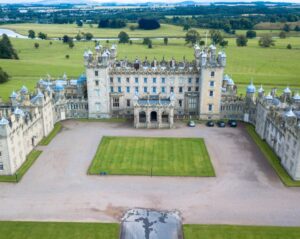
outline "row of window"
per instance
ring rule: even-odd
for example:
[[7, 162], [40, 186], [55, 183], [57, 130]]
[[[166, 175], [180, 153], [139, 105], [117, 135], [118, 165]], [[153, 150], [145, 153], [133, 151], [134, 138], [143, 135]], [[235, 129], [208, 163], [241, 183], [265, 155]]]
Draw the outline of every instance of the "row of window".
[[[110, 90], [111, 93], [118, 92], [118, 93], [122, 93], [122, 87], [120, 86], [116, 88], [117, 91], [115, 91], [114, 87], [111, 87]], [[158, 87], [155, 87], [155, 86], [151, 88], [151, 92], [154, 93], [158, 93]], [[166, 88], [168, 87], [161, 87], [160, 89], [160, 93], [165, 93], [167, 92]], [[149, 87], [146, 86], [142, 88], [144, 93], [148, 93]], [[178, 93], [183, 93], [184, 91], [184, 87], [178, 87]], [[169, 91], [170, 93], [174, 93], [175, 91], [175, 87], [170, 87]], [[131, 91], [131, 87], [127, 86], [129, 87], [126, 87], [126, 93], [130, 93]], [[139, 92], [139, 87], [134, 87], [134, 92]], [[214, 94], [213, 90], [209, 91], [209, 96], [213, 96]], [[192, 90], [192, 87], [188, 87], [187, 90], [189, 92], [193, 91]], [[199, 91], [199, 87], [195, 87], [194, 90], [194, 91], [198, 92]], [[97, 90], [96, 94], [98, 92]]]
[[[122, 82], [122, 78], [121, 77], [117, 77], [115, 80], [113, 77], [110, 77], [110, 83], [114, 83], [114, 81], [118, 83], [121, 83]], [[165, 77], [161, 77], [163, 78], [160, 78], [160, 82], [163, 84], [167, 83], [166, 82], [166, 78]], [[134, 79], [134, 83], [138, 84], [140, 82], [139, 77], [135, 77]], [[153, 79], [152, 77], [152, 83], [154, 83], [154, 84], [158, 82], [158, 80], [155, 76]], [[188, 83], [192, 84], [193, 82], [193, 78], [189, 77], [188, 79]], [[148, 83], [148, 78], [146, 77], [144, 78], [143, 79], [143, 83]], [[130, 77], [127, 77], [126, 79], [126, 83], [130, 83]], [[199, 78], [196, 78], [195, 82], [198, 83], [199, 83]]]

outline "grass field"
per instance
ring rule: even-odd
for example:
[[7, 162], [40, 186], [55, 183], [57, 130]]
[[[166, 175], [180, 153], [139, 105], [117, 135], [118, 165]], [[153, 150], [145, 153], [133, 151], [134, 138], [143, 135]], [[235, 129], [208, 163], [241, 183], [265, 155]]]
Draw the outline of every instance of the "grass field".
[[215, 176], [214, 170], [212, 165], [203, 139], [197, 138], [154, 138], [132, 137], [103, 137], [89, 169], [89, 174], [98, 174], [101, 172], [107, 172], [108, 174], [123, 175], [142, 175], [165, 176]]
[[280, 163], [280, 160], [273, 151], [268, 144], [259, 137], [255, 131], [254, 127], [252, 125], [248, 125], [247, 124], [246, 129], [248, 133], [252, 138], [253, 140], [257, 145], [275, 171], [283, 183], [285, 185], [289, 187], [300, 187], [300, 181], [295, 181], [290, 177], [286, 171], [282, 166]]
[[[245, 86], [249, 83], [252, 77], [257, 86], [261, 84], [268, 90], [275, 85], [280, 89], [285, 88], [288, 84], [292, 88], [300, 89], [300, 67], [297, 66], [300, 61], [300, 38], [288, 38], [286, 39], [276, 39], [276, 46], [268, 49], [260, 48], [257, 43], [258, 39], [249, 40], [248, 47], [240, 48], [235, 46], [235, 39], [229, 39], [229, 45], [225, 50], [228, 57], [227, 62], [226, 73], [230, 74], [238, 85], [240, 94], [245, 92]], [[83, 60], [82, 56], [85, 49], [94, 48], [94, 42], [85, 42], [75, 43], [76, 46], [72, 49], [58, 41], [53, 41], [51, 46], [48, 41], [37, 40], [35, 41], [20, 39], [11, 39], [21, 58], [20, 61], [0, 59], [0, 66], [12, 76], [11, 81], [0, 86], [0, 95], [5, 101], [13, 90], [18, 90], [24, 84], [32, 91], [40, 77], [44, 76], [48, 73], [54, 77], [62, 76], [64, 72], [69, 76], [76, 77], [80, 75], [84, 71]], [[193, 48], [184, 44], [184, 40], [176, 39], [169, 39], [169, 45], [165, 46], [162, 40], [153, 40], [153, 49], [149, 49], [139, 41], [132, 45], [126, 44], [118, 44], [118, 58], [123, 58], [126, 56], [130, 59], [134, 59], [138, 56], [143, 59], [146, 55], [150, 60], [154, 57], [161, 59], [164, 55], [168, 60], [173, 56], [177, 59], [181, 59], [184, 55], [188, 60], [193, 60]], [[34, 42], [39, 42], [40, 46], [38, 50], [33, 47]], [[285, 48], [289, 42], [293, 47], [292, 51]], [[69, 54], [70, 60], [64, 57]], [[102, 45], [106, 45], [105, 41], [101, 41]]]
[[184, 238], [187, 239], [296, 239], [300, 238], [300, 227], [278, 227], [256, 226], [248, 226], [226, 225], [184, 225]]
[[92, 223], [82, 223], [54, 222], [12, 222], [2, 221], [0, 224], [0, 239], [84, 239], [119, 239], [119, 224]]
[[45, 146], [49, 144], [56, 135], [60, 132], [62, 128], [62, 124], [59, 122], [54, 125], [54, 129], [50, 132], [48, 136], [43, 138], [40, 142], [39, 145]]
[[7, 175], [1, 175], [0, 178], [0, 182], [19, 182], [25, 174], [34, 163], [40, 155], [42, 152], [43, 151], [36, 150], [32, 150], [28, 155], [26, 160], [22, 165], [17, 171], [14, 175], [10, 175], [6, 176]]

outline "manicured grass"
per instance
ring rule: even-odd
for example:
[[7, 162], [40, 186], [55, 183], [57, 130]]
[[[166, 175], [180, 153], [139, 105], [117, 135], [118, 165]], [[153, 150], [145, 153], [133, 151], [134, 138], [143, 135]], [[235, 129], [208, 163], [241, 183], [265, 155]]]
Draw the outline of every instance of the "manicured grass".
[[[166, 37], [164, 36], [173, 37], [184, 37], [186, 33], [181, 26], [178, 26], [166, 24], [161, 24], [161, 27], [159, 29], [151, 30], [142, 30], [138, 29], [134, 30], [130, 30], [131, 25], [137, 26], [137, 24], [129, 24], [124, 28], [115, 29], [111, 28], [98, 28], [97, 25], [90, 26], [85, 23], [83, 27], [79, 27], [75, 24], [36, 24], [26, 23], [24, 24], [9, 24], [0, 26], [2, 28], [14, 30], [20, 34], [27, 36], [28, 34], [28, 30], [33, 29], [36, 33], [41, 32], [47, 33], [48, 37], [63, 37], [64, 35], [68, 35], [74, 37], [79, 33], [85, 33], [89, 32], [93, 34], [96, 38], [117, 38], [120, 31], [124, 31], [128, 33], [130, 37]], [[205, 32], [209, 30], [197, 28], [198, 32], [204, 35]]]
[[282, 166], [280, 163], [280, 160], [274, 152], [267, 143], [260, 138], [255, 131], [254, 127], [251, 125], [246, 125], [246, 129], [248, 133], [249, 134], [260, 149], [270, 164], [276, 172], [279, 177], [283, 183], [285, 185], [289, 187], [300, 187], [300, 181], [295, 181], [290, 177], [286, 171]]
[[0, 182], [19, 182], [25, 174], [34, 163], [38, 157], [39, 157], [42, 152], [43, 151], [33, 150], [28, 154], [26, 161], [22, 164], [22, 165], [17, 171], [14, 175], [4, 176], [1, 175], [0, 178]]
[[[292, 88], [300, 88], [300, 81], [298, 76], [300, 75], [300, 67], [297, 66], [300, 61], [300, 39], [295, 38], [276, 39], [276, 46], [271, 48], [262, 48], [258, 46], [258, 39], [249, 39], [247, 47], [236, 47], [235, 39], [229, 39], [229, 46], [225, 49], [227, 56], [227, 66], [224, 71], [231, 75], [235, 82], [238, 86], [239, 92], [245, 94], [245, 88], [249, 83], [252, 77], [256, 86], [263, 84], [266, 91], [270, 91], [272, 87], [276, 86], [280, 91], [288, 85]], [[75, 47], [71, 49], [66, 45], [59, 41], [52, 41], [52, 45], [49, 44], [50, 41], [18, 39], [10, 39], [18, 52], [20, 60], [8, 60], [0, 59], [0, 66], [12, 76], [10, 81], [0, 86], [0, 96], [6, 101], [13, 90], [19, 90], [22, 85], [26, 85], [32, 91], [36, 85], [36, 82], [42, 77], [49, 73], [53, 77], [61, 76], [65, 73], [71, 77], [77, 77], [84, 72], [83, 59], [83, 53], [85, 49], [94, 49], [94, 42], [83, 42], [75, 43]], [[189, 60], [193, 60], [193, 48], [186, 45], [183, 39], [169, 39], [169, 43], [166, 47], [161, 40], [153, 40], [153, 49], [149, 49], [139, 41], [134, 41], [133, 45], [123, 44], [118, 44], [118, 58], [121, 59], [127, 57], [132, 60], [138, 57], [142, 59], [146, 56], [150, 59], [156, 58], [161, 60], [164, 55], [167, 60], [173, 56], [180, 61], [184, 55]], [[34, 42], [39, 42], [40, 46], [38, 50], [34, 48]], [[294, 49], [289, 50], [285, 47], [290, 43]], [[104, 41], [100, 41], [103, 46], [107, 45]], [[70, 55], [69, 59], [65, 59], [65, 55]]]
[[101, 223], [86, 223], [52, 222], [22, 222], [2, 221], [0, 224], [0, 239], [119, 239], [119, 224]]
[[197, 138], [155, 138], [133, 137], [103, 137], [89, 169], [89, 174], [98, 174], [101, 172], [107, 172], [108, 174], [125, 175], [142, 175], [165, 176], [201, 176], [206, 177], [215, 176], [214, 170], [203, 139]]
[[43, 138], [40, 142], [39, 145], [45, 146], [49, 144], [56, 135], [60, 132], [62, 128], [62, 124], [59, 122], [55, 124], [53, 129], [49, 134], [48, 136]]
[[227, 225], [193, 225], [187, 224], [183, 226], [184, 230], [184, 238], [187, 239], [296, 239], [300, 238], [300, 227], [283, 227], [261, 226], [249, 226]]

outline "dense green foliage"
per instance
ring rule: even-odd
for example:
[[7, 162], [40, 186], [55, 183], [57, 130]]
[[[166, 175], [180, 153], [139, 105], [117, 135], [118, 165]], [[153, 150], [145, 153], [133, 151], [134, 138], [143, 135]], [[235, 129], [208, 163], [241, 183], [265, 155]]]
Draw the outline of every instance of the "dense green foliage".
[[257, 145], [277, 174], [283, 183], [285, 185], [289, 187], [296, 187], [294, 186], [300, 187], [300, 181], [294, 181], [288, 174], [282, 166], [279, 159], [267, 143], [260, 138], [255, 131], [254, 127], [251, 125], [247, 125], [246, 128], [247, 131]]
[[270, 47], [275, 45], [275, 42], [273, 38], [269, 35], [266, 35], [262, 36], [259, 40], [259, 45], [262, 47]]
[[98, 174], [101, 172], [106, 172], [109, 174], [134, 175], [172, 176], [205, 176], [207, 177], [215, 175], [214, 170], [212, 165], [203, 139], [197, 138], [154, 138], [132, 137], [103, 137], [95, 156], [89, 169], [89, 174]]
[[186, 44], [193, 44], [193, 45], [197, 43], [200, 39], [200, 34], [195, 30], [189, 30], [186, 34], [185, 38]]
[[126, 32], [122, 31], [121, 31], [118, 36], [119, 40], [119, 43], [128, 43], [130, 38], [129, 37], [129, 36]]
[[101, 28], [122, 28], [126, 26], [126, 22], [124, 20], [120, 19], [101, 19], [99, 22], [98, 27]]
[[138, 27], [141, 29], [146, 30], [152, 30], [160, 28], [160, 23], [155, 19], [149, 19], [141, 18], [143, 19], [139, 19], [138, 23]]
[[[19, 182], [25, 174], [34, 163], [40, 155], [42, 152], [43, 151], [36, 150], [32, 150], [27, 156], [26, 160], [22, 165], [17, 171], [14, 175], [2, 176], [1, 174], [0, 178], [0, 182]], [[1, 234], [0, 237], [1, 239]]]
[[248, 30], [246, 33], [246, 37], [251, 39], [256, 37], [256, 31], [252, 30]]
[[36, 38], [35, 37], [35, 31], [31, 30], [29, 30], [28, 33], [28, 37], [32, 39]]
[[6, 34], [4, 34], [3, 33], [2, 38], [0, 41], [0, 59], [19, 59], [18, 55], [17, 54], [10, 41], [10, 40]]
[[248, 40], [246, 36], [242, 35], [239, 35], [236, 39], [236, 43], [238, 47], [242, 47], [247, 46], [247, 44]]
[[0, 66], [0, 84], [5, 83], [9, 80], [10, 77], [9, 76]]
[[183, 226], [184, 232], [184, 238], [187, 239], [288, 239], [296, 239], [300, 238], [300, 227], [286, 227], [264, 226], [252, 226], [230, 225], [199, 225], [187, 224]]
[[54, 129], [50, 132], [48, 136], [43, 138], [40, 142], [39, 145], [45, 146], [49, 144], [58, 133], [60, 132], [62, 128], [62, 124], [61, 123], [57, 123], [54, 125]]
[[0, 239], [119, 239], [119, 224], [101, 223], [87, 223], [65, 222], [22, 222], [2, 221], [0, 224]]

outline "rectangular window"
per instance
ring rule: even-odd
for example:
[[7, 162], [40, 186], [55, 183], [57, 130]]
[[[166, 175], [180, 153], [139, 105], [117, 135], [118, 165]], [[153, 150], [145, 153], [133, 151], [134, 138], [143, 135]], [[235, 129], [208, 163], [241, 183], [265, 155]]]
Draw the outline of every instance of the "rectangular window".
[[144, 93], [147, 93], [147, 87], [144, 87]]
[[128, 76], [126, 79], [127, 84], [128, 83], [130, 83], [130, 78]]
[[211, 77], [214, 77], [215, 76], [215, 72], [213, 70], [211, 73]]
[[210, 86], [213, 87], [215, 82], [214, 81], [210, 81]]
[[191, 87], [188, 87], [188, 91], [190, 92], [191, 91]]
[[[100, 111], [100, 103], [97, 103], [95, 105], [96, 106], [96, 111]], [[72, 105], [71, 105], [72, 106]], [[72, 108], [72, 107], [71, 107]]]
[[114, 87], [110, 87], [111, 94], [112, 93], [114, 92]]
[[3, 171], [4, 170], [4, 166], [2, 162], [0, 162], [0, 171]]
[[126, 87], [126, 92], [129, 93], [130, 93], [130, 87]]
[[93, 72], [95, 73], [95, 76], [98, 76], [98, 71]]
[[197, 104], [197, 100], [194, 96], [193, 98], [189, 98], [188, 104], [189, 110], [196, 110]]
[[208, 105], [208, 110], [211, 111], [213, 110], [213, 105], [211, 104]]
[[95, 90], [95, 95], [98, 96], [100, 96], [100, 90], [98, 89]]
[[113, 77], [110, 77], [110, 83], [113, 83]]
[[164, 84], [165, 84], [165, 78], [161, 78], [161, 83]]
[[99, 81], [97, 79], [95, 82], [96, 87], [97, 86], [99, 86]]
[[179, 107], [182, 107], [182, 100], [179, 100], [178, 103], [179, 103]]
[[161, 87], [161, 92], [164, 93], [165, 93], [165, 87]]
[[170, 92], [173, 93], [174, 93], [174, 87], [170, 87]]
[[213, 97], [214, 93], [213, 91], [209, 91], [209, 96], [212, 97]]
[[137, 77], [135, 78], [135, 82], [137, 85], [139, 81]]
[[152, 92], [155, 93], [156, 93], [156, 87], [152, 87]]
[[192, 78], [188, 78], [188, 83], [191, 84], [192, 82]]
[[135, 92], [139, 93], [137, 92], [139, 92], [139, 87], [135, 87]]
[[153, 82], [155, 85], [156, 81], [156, 78], [153, 78]]
[[122, 89], [119, 85], [118, 90], [118, 92], [121, 93], [122, 91]]
[[196, 83], [199, 83], [199, 78], [196, 78]]
[[195, 87], [195, 91], [198, 92], [199, 91], [199, 87]]
[[183, 91], [183, 87], [179, 87], [179, 93], [182, 93]]
[[127, 99], [127, 107], [130, 107], [130, 101], [131, 100]]
[[113, 106], [114, 108], [118, 108], [119, 106], [119, 98], [113, 98]]
[[147, 78], [144, 78], [144, 83], [147, 83]]
[[121, 77], [118, 77], [118, 83], [121, 83]]

